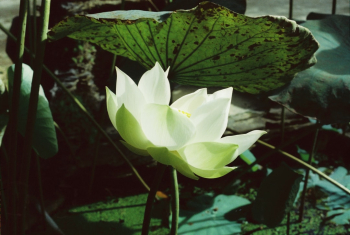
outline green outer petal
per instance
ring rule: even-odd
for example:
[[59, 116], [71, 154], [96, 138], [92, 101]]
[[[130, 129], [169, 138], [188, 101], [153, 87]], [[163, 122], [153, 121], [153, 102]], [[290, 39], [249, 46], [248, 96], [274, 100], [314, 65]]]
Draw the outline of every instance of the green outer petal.
[[145, 156], [149, 156], [149, 153], [145, 150], [141, 150], [143, 149], [136, 148], [133, 146], [122, 140], [120, 142], [132, 152], [138, 155]]
[[146, 137], [142, 130], [141, 126], [135, 118], [129, 111], [125, 106], [123, 103], [122, 105], [117, 112], [116, 118], [116, 122], [117, 128], [119, 133], [126, 142], [136, 148], [145, 150], [148, 147], [153, 145]]
[[217, 169], [209, 170], [200, 169], [190, 166], [191, 170], [196, 174], [201, 177], [206, 178], [212, 179], [221, 177], [229, 173], [233, 170], [237, 168], [238, 167], [225, 167]]
[[178, 151], [182, 158], [186, 160], [190, 166], [200, 169], [204, 169], [209, 170], [222, 168], [236, 159], [238, 155], [235, 152], [239, 146], [234, 144], [221, 143], [215, 142], [201, 142], [187, 145], [180, 149]]
[[170, 151], [179, 149], [187, 143], [192, 137], [194, 133], [195, 128], [189, 118], [185, 115], [181, 113], [177, 110], [171, 108], [167, 105], [147, 104], [142, 114], [141, 123], [142, 129], [147, 137], [154, 145], [158, 146], [167, 147]]
[[239, 155], [251, 147], [262, 135], [267, 133], [266, 131], [256, 130], [250, 132], [249, 133], [225, 137], [219, 140], [220, 143], [228, 143], [235, 144], [239, 145], [239, 147], [236, 154]]
[[176, 108], [183, 111], [190, 113], [190, 114], [205, 102], [208, 96], [207, 94], [207, 90], [205, 87], [194, 92], [183, 96], [176, 100], [171, 106], [171, 107]]
[[164, 72], [162, 68], [157, 61], [155, 65], [151, 70], [145, 72], [141, 78], [139, 82], [138, 87], [143, 94], [145, 99], [147, 103], [152, 103], [164, 105], [169, 105], [171, 93], [170, 88], [170, 84], [165, 72]]
[[190, 167], [187, 162], [183, 159], [181, 157], [177, 152], [170, 152], [167, 148], [163, 147], [150, 147], [148, 148], [147, 149], [148, 153], [157, 161], [165, 165], [170, 165], [172, 166], [179, 172], [183, 175], [189, 178], [193, 179], [198, 180], [198, 177], [194, 175], [190, 168]]
[[191, 139], [191, 143], [198, 142], [207, 142], [216, 141], [220, 139], [225, 130], [227, 126], [228, 118], [230, 103], [230, 99], [224, 99], [220, 98], [220, 99], [213, 100], [209, 102], [202, 105], [193, 112], [190, 119], [196, 128], [196, 133], [195, 138]]
[[117, 129], [116, 120], [116, 114], [118, 110], [117, 98], [115, 94], [107, 87], [106, 88], [106, 101], [108, 114], [111, 121], [114, 127]]

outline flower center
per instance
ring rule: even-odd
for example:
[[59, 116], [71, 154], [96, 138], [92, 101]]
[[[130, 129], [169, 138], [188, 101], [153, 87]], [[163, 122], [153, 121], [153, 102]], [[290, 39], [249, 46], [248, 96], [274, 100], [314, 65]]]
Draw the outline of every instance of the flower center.
[[180, 110], [178, 110], [179, 112], [185, 115], [189, 118], [191, 117], [191, 114], [187, 112]]

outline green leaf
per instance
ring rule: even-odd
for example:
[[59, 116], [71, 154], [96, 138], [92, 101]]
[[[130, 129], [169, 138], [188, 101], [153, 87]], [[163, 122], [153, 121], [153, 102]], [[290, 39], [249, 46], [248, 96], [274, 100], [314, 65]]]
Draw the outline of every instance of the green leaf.
[[210, 2], [202, 2], [197, 7], [190, 10], [180, 10], [172, 12], [153, 12], [133, 10], [108, 12], [84, 16], [76, 16], [65, 19], [52, 28], [48, 36], [52, 40], [56, 40], [65, 36], [94, 43], [111, 52], [139, 62], [147, 69], [152, 68], [157, 60], [165, 70], [170, 66], [169, 79], [176, 83], [206, 87], [213, 86], [232, 87], [237, 90], [255, 94], [268, 91], [282, 86], [293, 78], [294, 74], [315, 64], [316, 60], [313, 54], [318, 49], [318, 44], [307, 28], [300, 26], [284, 17], [272, 16], [266, 16], [253, 18], [233, 12], [228, 9]]
[[235, 195], [217, 195], [215, 198], [212, 194], [207, 194], [196, 197], [187, 204], [187, 210], [180, 210], [179, 221], [179, 226], [178, 235], [211, 235], [215, 234], [219, 235], [228, 234], [240, 234], [241, 230], [241, 224], [236, 221], [241, 218], [246, 216], [242, 213], [243, 209], [250, 204], [249, 200]]
[[[246, 150], [246, 151], [241, 154], [240, 153], [240, 158], [244, 161], [249, 165], [255, 161], [256, 161], [256, 159], [254, 155], [250, 150]], [[254, 173], [256, 171], [259, 170], [259, 165], [255, 164], [257, 165], [255, 165], [251, 168]]]
[[283, 105], [292, 111], [311, 118], [316, 118], [323, 123], [348, 123], [350, 119], [350, 48], [349, 25], [350, 17], [338, 15], [336, 16], [330, 16], [322, 20], [310, 20], [302, 25], [311, 30], [311, 31], [320, 44], [320, 48], [316, 53], [318, 63], [311, 68], [300, 73], [292, 80], [291, 84], [279, 93], [270, 97], [270, 99]]
[[[36, 119], [34, 128], [33, 143], [33, 147], [37, 152], [39, 156], [46, 159], [53, 156], [58, 152], [58, 148], [55, 129], [52, 116], [47, 99], [41, 86], [40, 86]], [[19, 106], [18, 121], [18, 130], [24, 137], [26, 126], [28, 109], [29, 107], [29, 101], [31, 90], [32, 79], [33, 73], [32, 69], [28, 65], [24, 64], [22, 66], [22, 81], [21, 85]], [[8, 68], [8, 77], [10, 100], [11, 101], [13, 86], [13, 81], [15, 64]]]
[[253, 218], [257, 221], [266, 225], [269, 227], [275, 227], [279, 225], [282, 221], [286, 213], [289, 212], [297, 195], [300, 183], [302, 179], [302, 175], [296, 173], [283, 163], [281, 166], [273, 170], [273, 172], [266, 177], [263, 181], [258, 191], [256, 199], [253, 204], [252, 207]]
[[[308, 162], [309, 158], [309, 154], [306, 150], [302, 149], [297, 145], [296, 144], [297, 150], [297, 151], [303, 161]], [[318, 160], [317, 162], [313, 156], [312, 158], [312, 163], [316, 163], [317, 164], [318, 162]]]

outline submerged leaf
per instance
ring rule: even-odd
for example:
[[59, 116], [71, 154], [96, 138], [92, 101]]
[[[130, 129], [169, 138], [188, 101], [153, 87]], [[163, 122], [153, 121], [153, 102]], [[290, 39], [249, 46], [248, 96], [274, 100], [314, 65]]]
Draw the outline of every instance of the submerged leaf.
[[[40, 86], [38, 102], [35, 125], [34, 124], [33, 143], [33, 147], [37, 152], [40, 157], [44, 158], [48, 158], [54, 156], [58, 150], [58, 146], [57, 142], [55, 129], [51, 112], [48, 101], [45, 96], [44, 92], [41, 86]], [[18, 131], [24, 136], [26, 128], [27, 116], [29, 105], [29, 101], [31, 90], [33, 71], [28, 65], [24, 64], [22, 66], [22, 79], [20, 91], [19, 110], [18, 117]], [[13, 82], [14, 72], [15, 66], [13, 65], [8, 68], [8, 73], [9, 93], [12, 98]], [[12, 100], [10, 97], [10, 102]]]
[[300, 183], [302, 179], [302, 175], [296, 173], [283, 163], [281, 166], [277, 168], [263, 180], [259, 189], [256, 199], [253, 204], [252, 207], [253, 218], [259, 222], [264, 224], [270, 227], [274, 227], [279, 225], [282, 221], [286, 213], [289, 212], [297, 195]]
[[245, 209], [250, 203], [248, 199], [233, 195], [218, 195], [214, 197], [210, 195], [200, 195], [187, 204], [188, 210], [180, 210], [178, 235], [210, 235], [214, 234], [218, 235], [231, 234], [239, 234], [241, 231], [241, 224], [236, 221], [244, 216]]
[[315, 64], [316, 60], [313, 54], [318, 49], [318, 44], [309, 31], [284, 17], [272, 16], [266, 16], [254, 18], [242, 15], [210, 2], [201, 2], [199, 6], [190, 10], [180, 10], [172, 12], [150, 12], [134, 10], [108, 12], [84, 16], [76, 16], [65, 19], [50, 30], [49, 35], [50, 40], [56, 40], [65, 36], [94, 43], [111, 52], [137, 61], [149, 70], [157, 60], [165, 70], [170, 66], [169, 78], [174, 82], [181, 84], [200, 86], [232, 86], [236, 90], [253, 93], [265, 92], [280, 87], [293, 78], [294, 74]]
[[[316, 187], [318, 197], [317, 198], [316, 208], [327, 211], [327, 215], [328, 219], [338, 224], [350, 224], [350, 196], [342, 190], [337, 187], [329, 182], [325, 180], [320, 178], [316, 173], [310, 172], [308, 183], [308, 188]], [[350, 176], [347, 169], [343, 167], [338, 167], [328, 176], [335, 180], [350, 190]], [[298, 194], [301, 195], [302, 189], [304, 184], [305, 183], [301, 182]], [[323, 167], [322, 168], [318, 168], [318, 170], [323, 172], [327, 169]]]
[[346, 123], [350, 121], [350, 38], [349, 23], [350, 17], [338, 15], [332, 16], [322, 20], [310, 20], [302, 25], [311, 30], [311, 31], [320, 44], [320, 48], [316, 53], [318, 63], [311, 68], [300, 73], [292, 80], [291, 84], [278, 94], [269, 98], [279, 103], [291, 110], [302, 115], [309, 117], [316, 118], [324, 123]]
[[[240, 158], [244, 161], [249, 165], [253, 163], [253, 162], [257, 160], [256, 159], [254, 155], [250, 150], [246, 150], [246, 151], [241, 154], [240, 153]], [[259, 170], [259, 166], [260, 165], [256, 164], [250, 169], [254, 172], [258, 170]]]

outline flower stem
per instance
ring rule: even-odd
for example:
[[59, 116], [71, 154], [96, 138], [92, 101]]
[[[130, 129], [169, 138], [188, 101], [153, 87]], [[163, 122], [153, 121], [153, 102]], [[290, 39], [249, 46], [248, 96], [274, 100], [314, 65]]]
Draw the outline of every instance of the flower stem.
[[172, 215], [172, 222], [170, 235], [176, 235], [178, 230], [178, 226], [179, 208], [179, 192], [178, 187], [177, 174], [176, 169], [172, 167], [171, 170], [172, 186], [171, 191], [172, 195], [171, 199]]
[[162, 178], [162, 176], [167, 166], [162, 164], [158, 162], [157, 165], [156, 173], [150, 189], [150, 191], [147, 198], [146, 206], [143, 223], [142, 230], [142, 235], [146, 235], [148, 234], [149, 226], [151, 220], [151, 216], [152, 208], [156, 193]]

